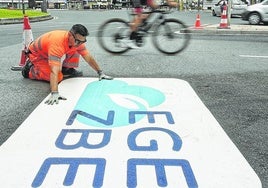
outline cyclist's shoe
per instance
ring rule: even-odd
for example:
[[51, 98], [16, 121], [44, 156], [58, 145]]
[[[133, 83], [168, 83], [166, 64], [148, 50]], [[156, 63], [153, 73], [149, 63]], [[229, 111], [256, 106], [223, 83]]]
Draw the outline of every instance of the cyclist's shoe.
[[139, 47], [135, 45], [134, 41], [129, 39], [125, 39], [121, 41], [121, 47], [127, 47], [132, 49], [136, 49], [139, 48]]
[[27, 60], [25, 64], [22, 68], [22, 76], [25, 78], [29, 78], [29, 74], [30, 70], [33, 65], [31, 61], [29, 60]]
[[142, 36], [138, 34], [136, 37], [135, 41], [137, 46], [140, 47], [143, 45], [143, 40]]
[[62, 67], [62, 72], [64, 77], [67, 78], [75, 77], [79, 77], [83, 76], [83, 72], [81, 71], [77, 71], [76, 69], [72, 68], [70, 68]]

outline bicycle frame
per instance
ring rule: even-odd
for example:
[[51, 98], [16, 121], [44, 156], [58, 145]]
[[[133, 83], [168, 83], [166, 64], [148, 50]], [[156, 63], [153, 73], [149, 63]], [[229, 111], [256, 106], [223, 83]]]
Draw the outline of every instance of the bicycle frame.
[[[131, 28], [131, 21], [127, 21], [120, 18], [113, 18], [105, 22], [99, 27], [98, 34], [98, 39], [99, 43], [103, 49], [110, 53], [115, 54], [121, 54], [126, 52], [129, 50], [135, 48], [130, 46], [128, 42], [133, 42], [136, 46], [140, 47], [144, 45], [143, 37], [144, 37], [150, 34], [152, 35], [152, 41], [157, 50], [165, 54], [169, 55], [173, 55], [178, 53], [185, 49], [189, 43], [190, 37], [188, 34], [187, 27], [183, 22], [175, 18], [169, 18], [164, 14], [169, 14], [173, 11], [169, 10], [157, 10], [159, 9], [150, 11], [143, 14], [149, 14], [137, 28], [137, 33], [134, 39], [130, 41], [129, 37], [132, 31]], [[133, 20], [133, 18], [129, 16], [129, 20]], [[128, 14], [131, 15], [135, 14]]]
[[[168, 11], [158, 10], [152, 10], [152, 11], [141, 13], [144, 14], [148, 14], [148, 15], [142, 22], [138, 27], [138, 32], [144, 32], [148, 34], [148, 33], [150, 29], [153, 33], [155, 27], [165, 21], [165, 17], [166, 19], [165, 14], [169, 14], [171, 13], [170, 9], [168, 13]], [[155, 14], [157, 16], [151, 20], [150, 20]]]

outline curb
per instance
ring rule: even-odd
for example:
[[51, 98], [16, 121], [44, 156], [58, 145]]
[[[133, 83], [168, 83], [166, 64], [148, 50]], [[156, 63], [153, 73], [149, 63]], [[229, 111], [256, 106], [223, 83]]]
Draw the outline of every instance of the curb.
[[236, 35], [234, 34], [243, 35], [268, 35], [268, 26], [252, 25], [231, 25], [229, 29], [227, 27], [226, 29], [218, 28], [219, 25], [215, 24], [213, 25], [204, 25], [200, 27], [202, 28], [189, 27], [189, 33], [195, 34], [218, 35]]
[[[18, 24], [23, 23], [23, 19], [25, 18], [4, 18], [0, 19], [0, 25], [11, 24]], [[30, 22], [37, 22], [50, 20], [54, 18], [55, 17], [53, 17], [50, 15], [45, 15], [47, 16], [33, 17], [29, 17]]]

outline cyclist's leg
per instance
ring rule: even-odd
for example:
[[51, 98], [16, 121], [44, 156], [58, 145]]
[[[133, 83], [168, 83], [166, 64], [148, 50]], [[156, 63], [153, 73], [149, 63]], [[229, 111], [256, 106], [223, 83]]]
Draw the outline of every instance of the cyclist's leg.
[[130, 32], [129, 39], [123, 41], [123, 45], [128, 47], [131, 48], [138, 48], [138, 46], [136, 46], [136, 42], [135, 41], [136, 39], [138, 26], [140, 25], [142, 20], [141, 18], [142, 8], [140, 7], [135, 7], [134, 10], [134, 14], [133, 19], [130, 25]]
[[141, 26], [141, 24], [143, 20], [142, 14], [143, 10], [142, 12], [142, 7], [138, 6], [139, 7], [134, 8], [134, 14], [135, 12], [134, 18], [130, 26], [131, 29], [130, 40], [135, 40], [135, 39], [137, 35], [137, 29], [140, 24]]

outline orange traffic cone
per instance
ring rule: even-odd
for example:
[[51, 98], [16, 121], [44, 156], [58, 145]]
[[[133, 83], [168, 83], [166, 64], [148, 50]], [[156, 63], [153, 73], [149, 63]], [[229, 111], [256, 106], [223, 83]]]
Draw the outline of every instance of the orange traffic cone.
[[197, 14], [195, 25], [195, 29], [202, 29], [201, 25], [200, 16], [201, 15]]
[[228, 27], [227, 12], [226, 14], [227, 10], [227, 6], [225, 4], [223, 7], [223, 11], [221, 17], [221, 21], [219, 26], [218, 29], [230, 29], [229, 25]]
[[28, 48], [30, 44], [33, 40], [33, 37], [30, 25], [28, 16], [24, 15], [23, 26], [23, 43], [22, 43], [23, 45], [21, 53], [21, 57], [20, 61], [19, 66], [14, 66], [10, 69], [13, 70], [21, 70], [24, 65], [25, 65], [26, 60], [27, 56], [26, 58], [26, 53], [25, 53]]

